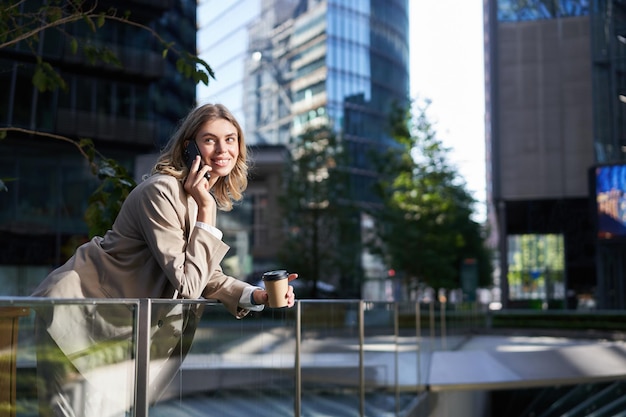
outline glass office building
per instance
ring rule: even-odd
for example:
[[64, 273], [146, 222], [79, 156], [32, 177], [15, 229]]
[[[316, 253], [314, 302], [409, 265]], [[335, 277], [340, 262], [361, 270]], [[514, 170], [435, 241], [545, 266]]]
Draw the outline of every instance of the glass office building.
[[489, 217], [492, 230], [496, 231], [503, 293], [511, 306], [533, 304], [539, 307], [572, 308], [595, 306], [602, 308], [626, 308], [624, 237], [623, 195], [626, 188], [623, 184], [625, 113], [623, 57], [625, 50], [626, 7], [622, 1], [602, 0], [536, 1], [490, 0], [485, 2], [487, 144]]
[[298, 136], [308, 127], [326, 125], [341, 135], [350, 149], [357, 188], [367, 190], [366, 179], [370, 174], [365, 157], [368, 150], [388, 143], [387, 119], [393, 102], [407, 103], [409, 95], [408, 1], [404, 0], [382, 1], [312, 1], [278, 0], [221, 2], [216, 0], [202, 2], [199, 7], [199, 22], [198, 43], [201, 54], [214, 68], [217, 80], [207, 87], [201, 86], [198, 91], [198, 100], [223, 102], [241, 117], [250, 144], [287, 144], [291, 137]]
[[[329, 121], [336, 132], [346, 131], [367, 141], [379, 142], [387, 133], [381, 129], [386, 123], [391, 102], [407, 103], [409, 88], [408, 1], [316, 1], [270, 0], [223, 2], [208, 0], [200, 3], [198, 13], [199, 27], [198, 44], [201, 55], [211, 64], [216, 73], [216, 82], [198, 88], [198, 101], [223, 102], [242, 118], [250, 143], [287, 143], [290, 136], [297, 135], [305, 128], [323, 119]], [[368, 120], [347, 121], [355, 109], [366, 115]]]
[[[44, 59], [56, 68], [67, 84], [67, 89], [41, 92], [33, 86], [34, 58], [24, 42], [0, 50], [0, 125], [43, 132], [72, 139], [89, 138], [104, 157], [115, 159], [133, 173], [137, 156], [157, 151], [165, 142], [178, 122], [195, 103], [195, 83], [184, 79], [176, 69], [174, 55], [163, 60], [162, 47], [146, 30], [108, 20], [95, 34], [83, 20], [74, 24], [66, 24], [62, 29], [83, 44], [109, 48], [116, 53], [123, 65], [91, 64], [86, 54], [72, 54], [71, 40], [54, 27], [39, 34], [39, 52]], [[78, 244], [87, 238], [87, 228], [83, 218], [88, 200], [97, 183], [87, 162], [73, 145], [46, 137], [33, 137], [27, 133], [12, 131], [0, 144], [0, 175], [9, 190], [0, 191], [0, 294], [28, 294], [34, 285], [43, 278], [50, 268], [64, 262]], [[167, 40], [174, 41], [180, 48], [195, 51], [196, 2], [188, 0], [150, 2], [140, 1], [107, 2], [107, 7], [116, 5], [121, 15], [128, 9], [133, 20], [153, 29]], [[31, 0], [18, 4], [24, 12], [42, 2]]]

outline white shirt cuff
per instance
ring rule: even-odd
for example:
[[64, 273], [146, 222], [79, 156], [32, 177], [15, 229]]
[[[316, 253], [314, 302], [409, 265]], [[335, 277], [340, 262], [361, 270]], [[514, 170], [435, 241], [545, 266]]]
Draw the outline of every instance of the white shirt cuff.
[[253, 311], [262, 311], [266, 305], [263, 304], [257, 305], [251, 303], [252, 294], [255, 290], [259, 289], [263, 290], [263, 288], [252, 286], [248, 286], [243, 289], [242, 295], [239, 301], [239, 306], [242, 308]]
[[209, 224], [202, 222], [196, 221], [195, 226], [200, 228], [209, 232], [217, 238], [221, 240], [223, 236], [223, 232], [219, 229]]

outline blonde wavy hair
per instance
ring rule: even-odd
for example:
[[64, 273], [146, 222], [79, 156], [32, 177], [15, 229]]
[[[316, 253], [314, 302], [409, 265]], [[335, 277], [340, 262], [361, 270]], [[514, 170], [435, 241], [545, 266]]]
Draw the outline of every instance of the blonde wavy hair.
[[244, 135], [240, 125], [230, 111], [223, 104], [205, 104], [192, 110], [180, 123], [177, 130], [167, 143], [151, 172], [153, 174], [165, 174], [173, 176], [181, 181], [185, 179], [189, 171], [184, 160], [184, 149], [186, 140], [194, 140], [201, 127], [206, 123], [218, 119], [225, 119], [234, 125], [237, 131], [239, 147], [239, 155], [234, 167], [228, 176], [218, 178], [211, 191], [215, 198], [219, 209], [225, 211], [232, 210], [233, 202], [243, 199], [243, 191], [247, 188], [248, 178], [247, 148], [245, 144]]

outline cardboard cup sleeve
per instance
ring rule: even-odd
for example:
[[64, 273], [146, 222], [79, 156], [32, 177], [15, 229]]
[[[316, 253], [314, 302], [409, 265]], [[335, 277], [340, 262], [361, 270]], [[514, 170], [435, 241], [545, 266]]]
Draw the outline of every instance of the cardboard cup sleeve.
[[277, 270], [264, 273], [262, 278], [264, 283], [266, 292], [268, 293], [269, 307], [274, 308], [282, 308], [288, 306], [288, 301], [286, 297], [288, 289], [288, 272], [285, 270]]

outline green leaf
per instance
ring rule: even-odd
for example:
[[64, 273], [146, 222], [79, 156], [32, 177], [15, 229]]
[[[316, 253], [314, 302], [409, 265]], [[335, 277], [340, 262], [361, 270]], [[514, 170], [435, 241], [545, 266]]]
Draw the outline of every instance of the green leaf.
[[101, 13], [100, 13], [97, 19], [97, 20], [96, 24], [98, 28], [101, 28], [105, 23], [105, 13], [103, 12]]
[[36, 66], [35, 72], [33, 76], [33, 83], [37, 89], [41, 92], [52, 91], [59, 87], [58, 81], [54, 71], [47, 63], [43, 63]]
[[208, 85], [209, 81], [209, 79], [208, 74], [202, 71], [196, 70], [194, 76], [194, 80], [196, 83], [197, 85], [200, 81], [201, 82], [205, 85]]
[[43, 70], [39, 67], [37, 67], [33, 76], [32, 81], [34, 86], [41, 92], [45, 92], [47, 89], [48, 83], [48, 79], [45, 74]]
[[7, 131], [2, 130], [1, 132], [0, 130], [0, 140], [5, 139], [6, 139], [7, 135]]
[[62, 16], [62, 9], [59, 7], [55, 7], [51, 6], [46, 9], [46, 12], [49, 22], [54, 22], [59, 20]]
[[92, 31], [92, 32], [96, 32], [96, 26], [93, 21], [90, 17], [85, 15], [84, 17], [83, 15], [83, 20]]
[[167, 48], [163, 50], [162, 53], [162, 57], [164, 60], [167, 56], [169, 51]]
[[176, 63], [176, 68], [179, 73], [184, 74], [184, 71], [186, 64], [184, 60], [185, 59], [179, 58]]
[[72, 38], [70, 42], [70, 47], [72, 54], [76, 54], [78, 50], [78, 42], [76, 38]]
[[63, 79], [49, 63], [39, 60], [36, 66], [32, 81], [34, 86], [41, 92], [53, 91], [59, 88], [67, 91], [67, 85]]
[[200, 58], [196, 56], [192, 56], [193, 61], [203, 67], [205, 72], [212, 78], [215, 79], [215, 74], [214, 72], [207, 62]]
[[96, 47], [90, 44], [83, 45], [83, 49], [85, 56], [90, 64], [94, 64], [96, 61], [96, 57], [97, 59], [98, 52]]
[[92, 140], [87, 138], [81, 138], [78, 144], [79, 147], [85, 152], [90, 163], [92, 163], [95, 159], [96, 152], [94, 144]]

